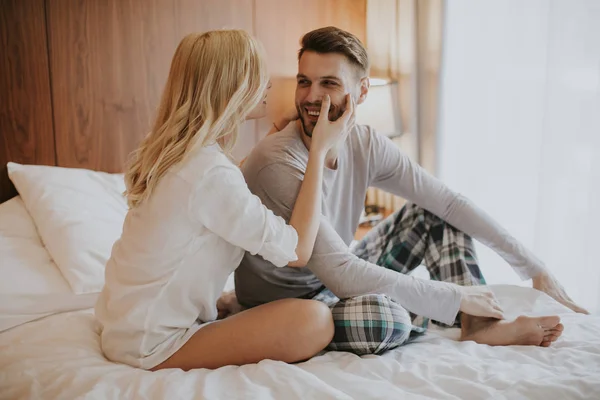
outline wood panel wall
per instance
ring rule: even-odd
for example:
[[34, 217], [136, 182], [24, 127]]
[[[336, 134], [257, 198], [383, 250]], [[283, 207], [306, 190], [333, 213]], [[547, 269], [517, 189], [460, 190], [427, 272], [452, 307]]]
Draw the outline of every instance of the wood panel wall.
[[[321, 26], [335, 25], [353, 32], [364, 41], [366, 25], [366, 0], [101, 0], [1, 0], [0, 29], [2, 68], [0, 82], [0, 203], [15, 194], [6, 176], [5, 167], [7, 161], [75, 167], [114, 172], [122, 171], [128, 156], [150, 128], [168, 72], [172, 55], [181, 38], [188, 33], [227, 28], [246, 29], [265, 44], [271, 75], [290, 78], [295, 76], [300, 36], [308, 31]], [[251, 122], [244, 124], [236, 154], [242, 157], [269, 128], [267, 121]], [[293, 90], [288, 86], [275, 90], [271, 101], [281, 104], [293, 99]]]
[[48, 1], [48, 23], [51, 77], [53, 85], [52, 99], [56, 110], [55, 117], [57, 163], [62, 166], [86, 168], [111, 172], [121, 171], [129, 154], [149, 130], [167, 77], [172, 55], [181, 38], [191, 32], [218, 29], [228, 25], [252, 31], [252, 0], [218, 0], [203, 1], [183, 0], [172, 1], [158, 0], [128, 0], [108, 1], [85, 0], [77, 2]]
[[256, 17], [255, 34], [265, 47], [271, 75], [277, 77], [295, 77], [297, 70], [297, 54], [301, 37], [305, 33], [317, 28], [332, 25], [351, 32], [364, 42], [366, 27], [366, 0], [285, 0], [256, 0]]
[[6, 164], [9, 160], [25, 163], [54, 165], [56, 160], [53, 128], [45, 17], [44, 0], [2, 0], [0, 18], [0, 202], [16, 195], [16, 190], [9, 180], [6, 170]]

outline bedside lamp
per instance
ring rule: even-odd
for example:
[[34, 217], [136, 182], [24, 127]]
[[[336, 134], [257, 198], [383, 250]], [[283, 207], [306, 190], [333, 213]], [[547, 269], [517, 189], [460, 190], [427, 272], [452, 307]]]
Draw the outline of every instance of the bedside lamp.
[[371, 85], [365, 102], [356, 107], [356, 122], [360, 125], [369, 125], [379, 133], [392, 138], [402, 135], [402, 127], [400, 115], [400, 109], [398, 93], [398, 82], [376, 78], [370, 78]]
[[[377, 132], [390, 138], [396, 138], [402, 135], [402, 128], [399, 99], [399, 90], [397, 82], [384, 79], [374, 78], [370, 78], [370, 88], [365, 102], [357, 106], [356, 111], [356, 123], [360, 125], [368, 125], [375, 129]], [[392, 196], [372, 188], [369, 188], [365, 201], [365, 209], [359, 221], [361, 226], [371, 226], [376, 224], [384, 217], [384, 213], [388, 207], [382, 208], [382, 204], [386, 204], [390, 201], [384, 201], [383, 197], [388, 196], [391, 200]]]

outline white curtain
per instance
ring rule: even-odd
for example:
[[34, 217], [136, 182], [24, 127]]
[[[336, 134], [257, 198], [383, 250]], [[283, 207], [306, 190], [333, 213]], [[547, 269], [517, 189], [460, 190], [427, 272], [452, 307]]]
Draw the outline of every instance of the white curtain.
[[[442, 40], [443, 0], [367, 0], [366, 9], [366, 43], [371, 63], [371, 76], [389, 78], [397, 82], [394, 86], [397, 90], [399, 107], [398, 112], [402, 125], [402, 136], [392, 139], [410, 157], [432, 173], [435, 169], [436, 163], [435, 145], [438, 120], [440, 64], [442, 51]], [[366, 204], [382, 206], [387, 214], [402, 207], [404, 200], [378, 189], [370, 188]]]
[[[469, 197], [493, 216], [544, 261], [578, 303], [592, 311], [600, 311], [600, 4], [597, 0], [497, 0], [484, 2], [476, 0], [448, 0], [446, 4], [437, 173], [450, 186]], [[519, 279], [501, 259], [483, 246], [479, 247], [481, 265], [489, 283], [519, 283]]]

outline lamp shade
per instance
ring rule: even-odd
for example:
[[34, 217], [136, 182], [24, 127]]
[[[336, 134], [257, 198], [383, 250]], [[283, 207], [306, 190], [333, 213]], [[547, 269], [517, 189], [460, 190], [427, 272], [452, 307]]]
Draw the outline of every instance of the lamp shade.
[[399, 102], [398, 97], [398, 86], [397, 82], [390, 82], [379, 79], [371, 79], [371, 85], [366, 100], [356, 108], [356, 122], [360, 125], [368, 125], [375, 129], [379, 133], [389, 137], [395, 137], [401, 135], [402, 131]]

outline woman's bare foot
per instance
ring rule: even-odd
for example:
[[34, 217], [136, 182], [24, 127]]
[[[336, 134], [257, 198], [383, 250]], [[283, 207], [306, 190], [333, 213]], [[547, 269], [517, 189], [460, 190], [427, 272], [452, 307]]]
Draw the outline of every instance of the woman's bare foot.
[[223, 319], [238, 313], [242, 311], [243, 307], [239, 303], [234, 290], [227, 292], [223, 292], [217, 301], [216, 307], [218, 311], [218, 315], [217, 319]]
[[521, 316], [513, 321], [509, 321], [486, 318], [475, 317], [463, 314], [462, 324], [463, 328], [460, 341], [474, 341], [481, 344], [485, 344], [494, 346], [513, 345], [530, 345], [548, 347], [561, 335], [564, 328], [558, 316], [534, 317]]

